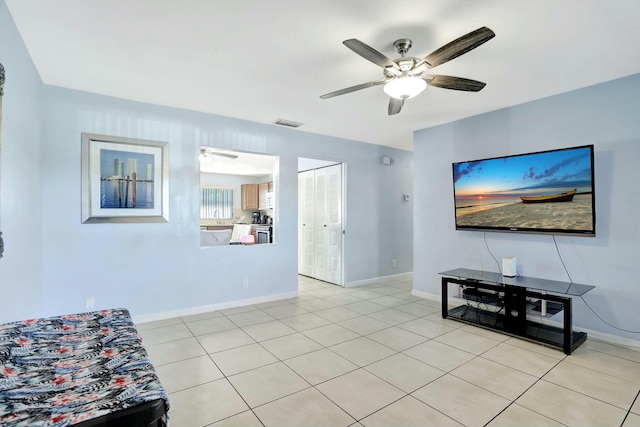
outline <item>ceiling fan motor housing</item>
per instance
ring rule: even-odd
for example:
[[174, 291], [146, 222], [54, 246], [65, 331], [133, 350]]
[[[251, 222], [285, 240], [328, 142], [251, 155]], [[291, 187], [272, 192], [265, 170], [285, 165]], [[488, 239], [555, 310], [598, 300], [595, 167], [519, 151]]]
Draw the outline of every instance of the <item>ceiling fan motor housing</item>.
[[404, 38], [403, 39], [399, 39], [394, 42], [394, 46], [399, 54], [403, 57], [409, 50], [412, 46], [412, 42], [410, 39]]

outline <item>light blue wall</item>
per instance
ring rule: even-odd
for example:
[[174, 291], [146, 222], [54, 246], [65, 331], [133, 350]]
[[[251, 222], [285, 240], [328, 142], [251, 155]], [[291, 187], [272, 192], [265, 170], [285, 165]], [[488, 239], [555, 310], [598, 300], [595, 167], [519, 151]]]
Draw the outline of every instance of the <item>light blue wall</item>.
[[0, 210], [1, 228], [5, 243], [5, 255], [0, 260], [0, 322], [29, 317], [38, 312], [41, 306], [42, 258], [42, 228], [40, 128], [41, 122], [42, 83], [4, 2], [0, 1], [0, 62], [4, 66], [6, 74], [5, 93], [3, 97], [2, 138], [0, 156]]
[[[347, 163], [347, 243], [345, 253], [346, 281], [351, 282], [412, 271], [411, 204], [401, 202], [401, 193], [411, 192], [412, 153], [373, 145], [223, 117], [133, 102], [54, 87], [44, 86], [42, 171], [43, 203], [43, 262], [44, 314], [82, 311], [86, 296], [95, 296], [97, 307], [125, 306], [135, 315], [148, 314], [293, 292], [297, 290], [297, 170], [299, 156], [335, 159]], [[81, 224], [80, 136], [83, 132], [165, 141], [169, 142], [170, 184], [170, 222], [163, 224]], [[273, 176], [277, 194], [277, 243], [273, 245], [200, 248], [199, 240], [199, 186], [198, 153], [202, 144], [279, 156], [278, 172]], [[382, 165], [379, 158], [384, 154], [395, 158], [394, 166]], [[397, 268], [391, 267], [391, 256], [399, 259]], [[243, 290], [242, 281], [249, 278], [249, 287]]]
[[[414, 286], [415, 291], [440, 295], [440, 282], [438, 272], [458, 267], [498, 271], [498, 267], [487, 251], [481, 232], [455, 231], [451, 166], [453, 162], [588, 144], [595, 145], [595, 175], [597, 238], [556, 236], [559, 249], [574, 282], [595, 285], [596, 289], [584, 296], [585, 300], [599, 315], [613, 325], [630, 330], [640, 331], [637, 314], [640, 303], [640, 223], [638, 213], [640, 209], [640, 122], [637, 115], [640, 110], [640, 74], [564, 94], [419, 131], [414, 134], [415, 189]], [[499, 261], [504, 256], [516, 256], [519, 274], [557, 280], [568, 280], [551, 236], [518, 234], [486, 233], [486, 243]], [[640, 336], [611, 328], [595, 317], [579, 298], [574, 303], [574, 322], [579, 327], [636, 339]]]
[[[343, 139], [314, 135], [300, 131], [188, 111], [149, 105], [43, 85], [4, 3], [0, 1], [0, 59], [7, 71], [4, 104], [0, 210], [6, 246], [5, 257], [0, 260], [0, 322], [39, 316], [84, 311], [86, 296], [94, 296], [97, 308], [124, 306], [137, 316], [291, 293], [297, 289], [297, 160], [299, 156], [346, 162], [347, 201], [345, 267], [347, 283], [412, 271], [411, 204], [401, 202], [401, 193], [411, 193], [412, 153]], [[165, 224], [81, 224], [80, 135], [84, 132], [166, 141], [170, 143], [170, 222]], [[279, 156], [278, 172], [274, 176], [277, 194], [278, 244], [228, 248], [199, 248], [199, 186], [198, 153], [202, 144]], [[381, 155], [395, 157], [394, 167], [380, 164]], [[241, 288], [244, 278], [249, 279], [249, 288]], [[390, 265], [392, 257], [399, 261], [395, 268]]]

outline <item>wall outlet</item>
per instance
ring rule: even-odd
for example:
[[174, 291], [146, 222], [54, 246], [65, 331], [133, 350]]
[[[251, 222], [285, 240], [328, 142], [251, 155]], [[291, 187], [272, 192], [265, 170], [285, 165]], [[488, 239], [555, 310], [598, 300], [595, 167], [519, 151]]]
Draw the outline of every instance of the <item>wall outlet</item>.
[[95, 303], [95, 298], [91, 296], [89, 297], [87, 297], [85, 301], [85, 307], [87, 310], [91, 310], [94, 309]]
[[397, 262], [394, 258], [391, 262], [391, 266], [394, 268], [398, 267], [397, 266]]
[[244, 279], [242, 283], [243, 288], [248, 288], [249, 284], [249, 280], [248, 279]]

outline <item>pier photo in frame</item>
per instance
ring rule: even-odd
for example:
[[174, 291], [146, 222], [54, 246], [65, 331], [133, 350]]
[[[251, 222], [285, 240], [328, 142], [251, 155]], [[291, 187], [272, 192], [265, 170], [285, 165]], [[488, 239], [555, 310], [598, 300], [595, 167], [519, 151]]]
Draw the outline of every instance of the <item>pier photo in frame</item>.
[[93, 134], [82, 133], [82, 223], [168, 222], [168, 143], [162, 142]]

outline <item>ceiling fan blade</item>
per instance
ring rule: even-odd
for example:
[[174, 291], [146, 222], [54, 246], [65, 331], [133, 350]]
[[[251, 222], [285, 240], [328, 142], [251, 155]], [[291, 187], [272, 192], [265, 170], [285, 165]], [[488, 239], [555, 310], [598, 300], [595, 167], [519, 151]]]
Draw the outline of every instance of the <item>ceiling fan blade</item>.
[[359, 90], [384, 84], [389, 80], [387, 79], [383, 79], [381, 80], [373, 81], [346, 88], [325, 94], [320, 96], [321, 99], [326, 99], [345, 94], [353, 92]]
[[438, 87], [448, 89], [463, 91], [478, 92], [486, 86], [486, 83], [474, 80], [452, 76], [438, 75], [432, 75], [430, 76], [425, 76], [424, 78], [430, 86]]
[[490, 29], [486, 27], [482, 27], [462, 36], [451, 42], [441, 47], [423, 58], [420, 63], [425, 62], [431, 67], [436, 67], [472, 50], [496, 36], [495, 33]]
[[392, 60], [380, 52], [366, 44], [356, 39], [348, 39], [343, 42], [343, 44], [359, 55], [373, 63], [379, 66], [384, 68], [388, 67], [392, 67], [396, 69], [399, 69], [398, 65]]
[[391, 97], [390, 96], [390, 101], [388, 107], [388, 115], [393, 115], [398, 114], [401, 110], [403, 106], [404, 102], [404, 99], [399, 99]]
[[207, 157], [208, 155], [212, 155], [216, 156], [225, 157], [230, 159], [234, 159], [234, 160], [238, 158], [238, 155], [227, 153], [220, 152], [209, 149], [203, 148], [201, 148], [200, 152], [202, 157]]
[[218, 152], [209, 152], [208, 154], [227, 158], [231, 159], [235, 159], [234, 160], [238, 158], [238, 155], [224, 153]]

